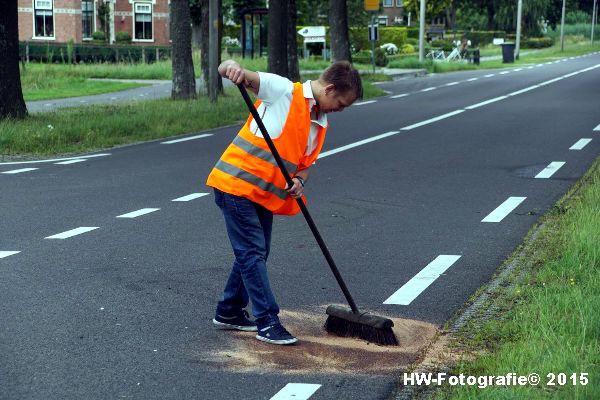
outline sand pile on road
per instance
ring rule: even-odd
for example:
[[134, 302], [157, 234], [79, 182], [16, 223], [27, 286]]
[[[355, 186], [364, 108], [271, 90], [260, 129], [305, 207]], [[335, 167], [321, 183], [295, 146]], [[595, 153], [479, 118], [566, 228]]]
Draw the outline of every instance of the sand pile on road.
[[215, 334], [230, 335], [226, 343], [227, 347], [199, 354], [204, 362], [218, 368], [243, 371], [260, 371], [265, 372], [269, 370], [285, 371], [289, 373], [312, 373], [316, 372], [370, 374], [391, 374], [415, 362], [437, 335], [438, 330], [435, 325], [420, 321], [394, 318], [394, 331], [400, 342], [399, 346], [381, 346], [354, 338], [341, 338], [327, 333], [322, 326], [326, 318], [324, 308], [311, 313], [301, 312], [281, 311], [280, 318], [287, 329], [299, 338], [299, 343], [291, 346], [277, 346], [258, 341], [254, 337], [256, 333], [236, 332], [219, 332]]

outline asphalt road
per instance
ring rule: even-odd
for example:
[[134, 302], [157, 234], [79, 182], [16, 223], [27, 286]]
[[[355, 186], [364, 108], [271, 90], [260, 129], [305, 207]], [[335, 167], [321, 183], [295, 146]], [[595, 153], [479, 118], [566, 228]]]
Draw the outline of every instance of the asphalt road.
[[[301, 345], [283, 349], [256, 341], [251, 335], [213, 330], [210, 320], [230, 267], [231, 254], [222, 219], [204, 182], [207, 174], [238, 129], [232, 127], [203, 132], [209, 136], [169, 144], [157, 141], [79, 157], [70, 164], [55, 164], [62, 160], [0, 165], [0, 399], [88, 399], [123, 398], [156, 399], [385, 399], [394, 396], [403, 366], [415, 359], [415, 354], [399, 352], [396, 368], [383, 367], [390, 354], [357, 360], [348, 349], [336, 351], [336, 345], [317, 346], [330, 340], [317, 326], [324, 321], [323, 306], [344, 300], [301, 216], [276, 219], [270, 268], [271, 282], [291, 331], [299, 336]], [[442, 325], [494, 272], [522, 240], [534, 223], [582, 176], [600, 153], [600, 54], [595, 54], [546, 64], [499, 71], [460, 72], [391, 82], [380, 85], [391, 94], [371, 102], [358, 103], [342, 114], [331, 115], [327, 142], [307, 186], [308, 206], [359, 305], [374, 312], [435, 327]], [[291, 383], [311, 384], [287, 386], [295, 398], [278, 392]], [[71, 230], [84, 227], [82, 233], [62, 239]], [[133, 218], [122, 217], [144, 208], [146, 213]], [[208, 193], [187, 201], [181, 197], [196, 193]], [[335, 357], [341, 357], [335, 372], [330, 366]]]

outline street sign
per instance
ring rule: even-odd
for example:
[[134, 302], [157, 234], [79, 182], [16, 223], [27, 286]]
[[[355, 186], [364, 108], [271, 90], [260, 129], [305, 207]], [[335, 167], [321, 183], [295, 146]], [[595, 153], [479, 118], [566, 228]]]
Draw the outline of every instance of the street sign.
[[369, 39], [369, 41], [374, 41], [372, 42], [378, 41], [378, 24], [371, 24], [373, 25], [368, 25]]
[[309, 26], [303, 28], [298, 31], [298, 35], [299, 34], [304, 37], [304, 43], [324, 43], [326, 36], [326, 28], [323, 26]]
[[367, 11], [378, 11], [380, 6], [380, 1], [378, 0], [364, 0], [364, 9]]

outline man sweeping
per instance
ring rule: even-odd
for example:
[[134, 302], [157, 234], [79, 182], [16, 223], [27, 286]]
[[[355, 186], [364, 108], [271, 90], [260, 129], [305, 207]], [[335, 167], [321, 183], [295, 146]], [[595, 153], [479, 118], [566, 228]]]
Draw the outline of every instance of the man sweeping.
[[[213, 323], [219, 328], [258, 332], [255, 338], [269, 343], [282, 345], [296, 343], [297, 339], [285, 329], [278, 318], [279, 308], [269, 284], [266, 262], [270, 251], [273, 215], [295, 215], [300, 211], [296, 199], [301, 198], [309, 176], [309, 169], [318, 157], [324, 142], [327, 128], [327, 113], [342, 111], [362, 96], [362, 84], [358, 72], [346, 60], [334, 63], [322, 73], [318, 80], [294, 83], [278, 75], [246, 70], [233, 60], [227, 60], [218, 67], [219, 74], [237, 84], [242, 84], [258, 96], [258, 112], [287, 168], [292, 174], [293, 187], [288, 186], [255, 121], [250, 116], [233, 141], [227, 148], [209, 175], [207, 185], [214, 188], [216, 203], [222, 211], [235, 258], [222, 298], [218, 303]], [[250, 299], [252, 303], [253, 322], [245, 310]]]

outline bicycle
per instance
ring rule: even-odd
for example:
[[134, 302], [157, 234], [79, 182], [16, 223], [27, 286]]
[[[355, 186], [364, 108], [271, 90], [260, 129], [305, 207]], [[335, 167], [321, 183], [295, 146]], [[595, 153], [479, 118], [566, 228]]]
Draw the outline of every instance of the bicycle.
[[445, 52], [441, 49], [433, 49], [433, 48], [426, 54], [425, 58], [429, 58], [435, 61], [436, 60], [444, 60], [446, 59]]

